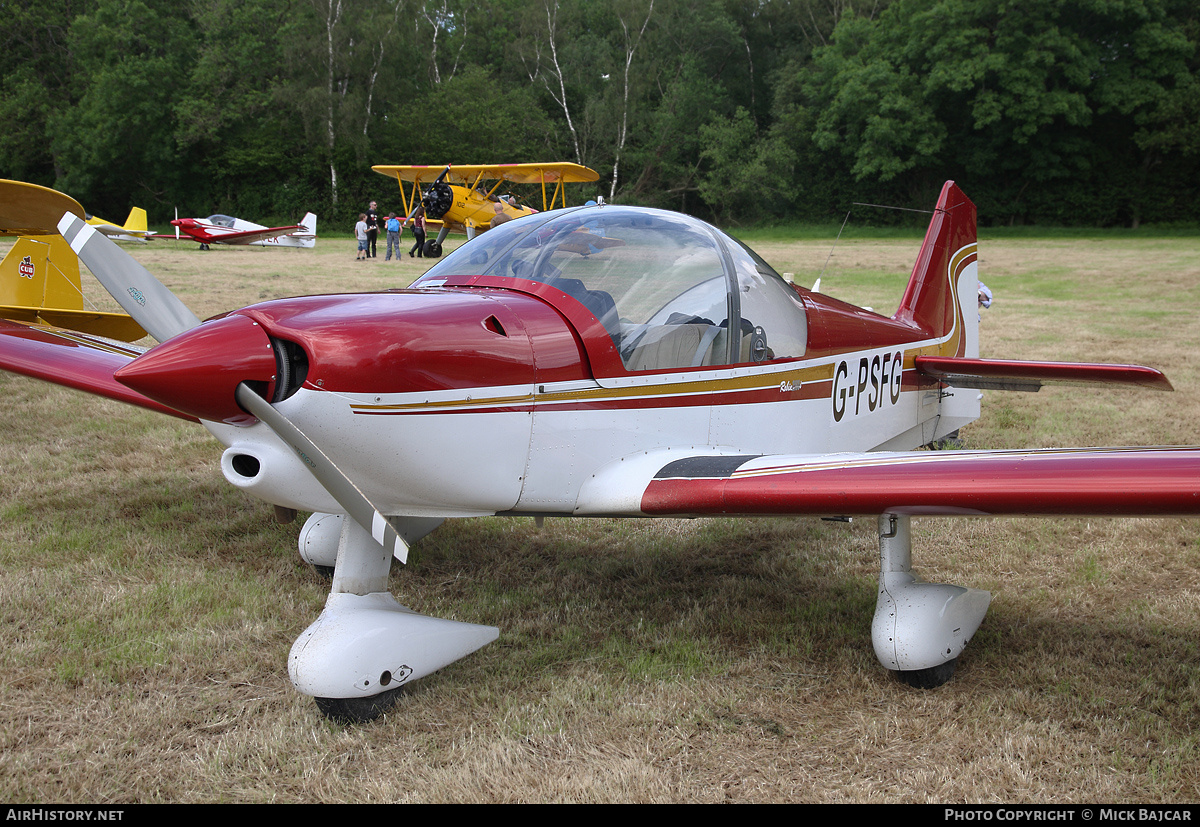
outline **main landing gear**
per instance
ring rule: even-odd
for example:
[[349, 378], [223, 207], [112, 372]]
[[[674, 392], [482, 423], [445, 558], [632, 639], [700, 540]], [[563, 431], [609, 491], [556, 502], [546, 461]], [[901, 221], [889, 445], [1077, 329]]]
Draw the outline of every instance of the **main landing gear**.
[[906, 683], [917, 688], [934, 688], [943, 684], [953, 675], [956, 660], [981, 623], [991, 600], [990, 592], [944, 584], [921, 582], [911, 570], [911, 551], [910, 516], [885, 513], [879, 517], [880, 561], [880, 581], [877, 606], [872, 625], [872, 641], [878, 660]]
[[[297, 690], [314, 698], [324, 716], [341, 723], [362, 723], [385, 714], [413, 682], [477, 650], [498, 637], [498, 628], [422, 616], [397, 602], [387, 591], [390, 556], [357, 521], [332, 514], [314, 514], [300, 534], [301, 555], [316, 565], [335, 563], [330, 595], [320, 616], [294, 643], [289, 658], [289, 676]], [[951, 679], [957, 658], [980, 625], [992, 598], [987, 591], [920, 581], [911, 569], [910, 516], [884, 513], [879, 519], [880, 584], [871, 637], [878, 661], [907, 684], [921, 688], [936, 688]], [[440, 520], [396, 519], [397, 529], [409, 543], [429, 532]]]

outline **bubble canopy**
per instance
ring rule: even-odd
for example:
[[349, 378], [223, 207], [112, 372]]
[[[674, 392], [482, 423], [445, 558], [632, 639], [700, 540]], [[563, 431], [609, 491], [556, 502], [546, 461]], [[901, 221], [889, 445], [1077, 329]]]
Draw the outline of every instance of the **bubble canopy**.
[[[512, 284], [530, 283], [530, 292], [580, 304], [604, 326], [627, 371], [681, 369], [761, 362], [804, 356], [807, 333], [805, 308], [797, 292], [749, 248], [709, 224], [683, 214], [645, 208], [605, 205], [540, 213], [499, 225], [450, 253], [411, 286], [418, 289], [461, 283], [461, 276], [484, 276], [483, 284], [499, 279]], [[537, 285], [549, 285], [555, 291], [538, 291]]]

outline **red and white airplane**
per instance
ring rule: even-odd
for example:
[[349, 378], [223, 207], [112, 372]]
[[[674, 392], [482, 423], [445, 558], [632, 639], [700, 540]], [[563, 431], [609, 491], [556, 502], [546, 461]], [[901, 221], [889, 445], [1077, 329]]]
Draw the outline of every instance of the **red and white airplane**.
[[1138, 366], [979, 360], [975, 207], [953, 182], [945, 184], [898, 311], [890, 318], [788, 284], [748, 248], [698, 219], [664, 211], [609, 205], [544, 212], [501, 225], [448, 255], [408, 289], [268, 301], [200, 322], [176, 297], [115, 245], [69, 214], [59, 228], [83, 261], [159, 344], [142, 352], [35, 325], [0, 322], [0, 367], [198, 420], [226, 447], [220, 463], [226, 480], [282, 510], [314, 512], [300, 533], [300, 553], [314, 565], [334, 568], [326, 609], [290, 650], [289, 671], [294, 686], [338, 720], [366, 720], [388, 709], [402, 687], [496, 639], [498, 629], [426, 617], [398, 604], [388, 592], [389, 562], [447, 518], [480, 515], [556, 516], [878, 515], [881, 569], [872, 640], [879, 662], [916, 686], [944, 683], [989, 606], [987, 591], [921, 581], [911, 568], [910, 520], [913, 515], [1194, 515], [1200, 512], [1200, 449], [1131, 448], [1021, 451], [921, 451], [980, 415], [980, 388], [1032, 389], [1052, 380], [1171, 389], [1162, 373]]
[[[308, 248], [315, 247], [317, 217], [309, 211], [299, 225], [268, 227], [223, 214], [216, 214], [203, 218], [176, 218], [171, 222], [176, 228], [175, 238], [179, 239], [181, 233], [200, 243], [202, 249], [209, 249], [209, 245], [213, 243], [236, 245], [277, 246]], [[159, 235], [155, 238], [170, 237]]]

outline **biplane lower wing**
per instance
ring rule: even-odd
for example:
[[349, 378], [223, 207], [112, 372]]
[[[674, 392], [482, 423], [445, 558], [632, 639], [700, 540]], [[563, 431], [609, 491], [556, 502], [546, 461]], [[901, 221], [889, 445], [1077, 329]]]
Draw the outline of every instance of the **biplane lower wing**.
[[1156, 448], [1052, 449], [1021, 451], [950, 451], [882, 452], [794, 456], [701, 455], [663, 461], [665, 456], [647, 456], [600, 471], [582, 493], [576, 513], [663, 516], [737, 515], [741, 516], [798, 515], [843, 516], [878, 515], [1008, 516], [1023, 515], [1070, 516], [1146, 516], [1193, 515], [1200, 511], [1200, 447], [1160, 447]]
[[116, 381], [112, 374], [143, 353], [143, 349], [42, 324], [29, 324], [0, 318], [0, 369], [61, 385], [192, 421], [194, 418], [152, 400]]

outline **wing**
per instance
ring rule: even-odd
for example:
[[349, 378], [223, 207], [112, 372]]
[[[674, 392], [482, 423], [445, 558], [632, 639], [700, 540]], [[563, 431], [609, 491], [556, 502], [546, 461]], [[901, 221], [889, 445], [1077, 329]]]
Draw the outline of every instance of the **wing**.
[[957, 387], [1000, 390], [1038, 391], [1043, 384], [1125, 385], [1165, 391], [1173, 390], [1169, 380], [1158, 370], [1144, 366], [1107, 364], [1051, 362], [1030, 362], [1011, 360], [989, 360], [951, 357], [919, 356], [915, 360], [915, 370], [927, 376]]
[[143, 353], [143, 349], [41, 324], [35, 325], [0, 319], [0, 369], [9, 371], [80, 390], [193, 421], [191, 417], [147, 398], [116, 381], [113, 377], [115, 371]]
[[265, 228], [216, 234], [206, 239], [192, 238], [195, 240], [210, 243], [233, 244], [238, 245], [285, 235], [300, 230], [307, 229], [299, 224], [293, 226]]
[[69, 212], [81, 218], [85, 215], [82, 206], [72, 198], [54, 190], [28, 183], [4, 179], [0, 179], [0, 235], [48, 235], [57, 233], [57, 225], [64, 212]]
[[838, 516], [883, 514], [940, 515], [1180, 516], [1200, 514], [1200, 448], [1140, 448], [1051, 449], [1028, 451], [970, 451], [865, 453], [795, 456], [700, 455], [672, 457], [666, 452], [612, 465], [598, 473], [582, 491], [576, 514], [675, 516], [728, 515], [811, 515]]
[[[444, 180], [457, 185], [469, 186], [479, 180], [492, 180], [501, 179], [517, 183], [535, 184], [542, 183], [581, 183], [599, 180], [598, 173], [582, 165], [564, 162], [478, 165], [452, 165]], [[376, 165], [371, 168], [381, 174], [396, 178], [401, 181], [422, 183], [432, 181], [446, 169], [446, 165]]]

